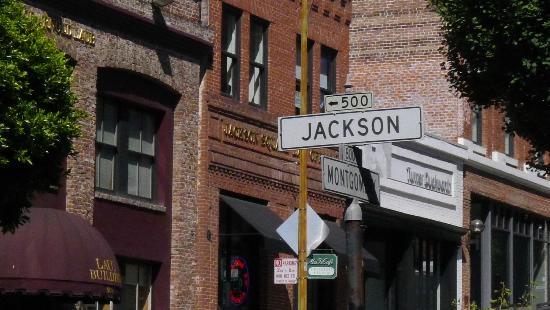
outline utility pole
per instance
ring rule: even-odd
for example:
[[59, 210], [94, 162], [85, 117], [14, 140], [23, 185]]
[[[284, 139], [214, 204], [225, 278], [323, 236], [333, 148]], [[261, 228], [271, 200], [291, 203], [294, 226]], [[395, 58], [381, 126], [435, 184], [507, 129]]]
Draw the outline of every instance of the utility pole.
[[[298, 252], [298, 310], [307, 310], [307, 275], [306, 271], [307, 265], [307, 216], [306, 207], [308, 194], [307, 191], [307, 149], [300, 149], [300, 182], [299, 203]], [[308, 17], [309, 9], [308, 0], [302, 0], [300, 17], [301, 21], [301, 77], [300, 86], [301, 96], [300, 115], [308, 114], [308, 80], [308, 58], [307, 54], [308, 50]]]
[[346, 209], [344, 217], [346, 233], [346, 244], [348, 263], [348, 286], [349, 290], [348, 297], [348, 310], [364, 310], [364, 286], [362, 250], [363, 246], [363, 235], [361, 226], [362, 220], [362, 212], [361, 207], [355, 199], [350, 200]]
[[[348, 262], [348, 285], [349, 291], [348, 298], [348, 310], [364, 310], [365, 299], [364, 292], [365, 294], [364, 285], [362, 252], [363, 244], [363, 233], [361, 228], [362, 220], [362, 212], [361, 207], [356, 199], [347, 199], [347, 206], [344, 217], [346, 236], [346, 247]], [[357, 148], [353, 148], [358, 167], [362, 167], [362, 156], [358, 153], [360, 152]], [[349, 73], [346, 78], [345, 88], [346, 93], [349, 93], [352, 87]]]

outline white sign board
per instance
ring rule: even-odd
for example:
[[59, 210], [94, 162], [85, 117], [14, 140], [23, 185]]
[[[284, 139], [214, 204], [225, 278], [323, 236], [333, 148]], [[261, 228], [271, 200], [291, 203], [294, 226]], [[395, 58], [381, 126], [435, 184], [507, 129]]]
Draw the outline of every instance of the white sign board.
[[379, 175], [367, 169], [359, 167], [356, 165], [333, 159], [322, 155], [321, 159], [322, 171], [322, 186], [323, 190], [359, 199], [366, 202], [379, 203], [380, 183]]
[[452, 191], [453, 183], [452, 181], [453, 175], [451, 171], [447, 171], [407, 159], [393, 158], [391, 166], [391, 174], [390, 179], [396, 180], [404, 183], [431, 191], [443, 194], [448, 196], [452, 196], [453, 190]]
[[324, 99], [325, 105], [325, 111], [327, 112], [347, 110], [352, 110], [372, 108], [373, 104], [373, 96], [370, 92], [368, 93], [351, 93], [339, 94], [325, 95]]
[[274, 284], [297, 284], [298, 266], [298, 258], [274, 258]]
[[[307, 204], [307, 242], [306, 247], [307, 255], [308, 257], [312, 250], [318, 247], [327, 237], [330, 231], [329, 227], [325, 223], [313, 209]], [[298, 228], [299, 210], [296, 210], [289, 218], [278, 227], [276, 231], [298, 256]]]
[[278, 117], [279, 150], [286, 150], [335, 146], [341, 144], [362, 144], [374, 142], [396, 141], [420, 139], [423, 135], [421, 107], [369, 110], [305, 115], [285, 117]]

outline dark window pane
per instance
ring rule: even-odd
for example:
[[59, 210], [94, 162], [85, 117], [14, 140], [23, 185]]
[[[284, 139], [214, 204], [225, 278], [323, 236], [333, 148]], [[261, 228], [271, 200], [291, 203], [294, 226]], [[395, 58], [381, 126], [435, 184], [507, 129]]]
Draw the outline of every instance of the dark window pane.
[[502, 283], [509, 288], [508, 281], [508, 237], [509, 233], [496, 230], [492, 230], [491, 249], [492, 282], [493, 294], [493, 299], [496, 298], [495, 290], [499, 289]]
[[547, 301], [547, 288], [548, 268], [547, 261], [548, 263], [547, 248], [546, 243], [538, 241], [534, 241], [534, 264], [533, 268], [534, 282], [533, 293], [535, 304], [542, 303]]
[[514, 280], [513, 288], [514, 296], [514, 301], [516, 304], [522, 302], [522, 300], [529, 301], [529, 297], [528, 295], [530, 286], [529, 265], [529, 238], [518, 236], [514, 236], [514, 242], [513, 246], [514, 250], [513, 262], [514, 274], [513, 280]]

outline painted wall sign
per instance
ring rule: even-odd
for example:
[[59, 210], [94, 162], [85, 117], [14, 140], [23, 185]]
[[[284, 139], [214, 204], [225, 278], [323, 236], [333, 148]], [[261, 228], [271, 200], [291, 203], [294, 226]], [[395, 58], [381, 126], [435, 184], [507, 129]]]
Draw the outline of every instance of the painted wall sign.
[[28, 14], [35, 15], [40, 19], [43, 25], [46, 29], [55, 33], [63, 35], [92, 46], [95, 46], [96, 36], [94, 33], [88, 30], [81, 27], [77, 24], [69, 20], [56, 16], [53, 18], [46, 14], [42, 14], [38, 15], [33, 12], [28, 11], [27, 10]]
[[[269, 152], [278, 152], [277, 143], [277, 137], [257, 132], [252, 129], [230, 123], [223, 123], [222, 130], [223, 137], [251, 145], [256, 146], [260, 146], [264, 148]], [[320, 164], [322, 153], [315, 150], [308, 150], [308, 154], [309, 160], [313, 163]], [[288, 154], [295, 158], [299, 157], [299, 151], [295, 151]]]
[[428, 190], [440, 193], [445, 195], [452, 196], [453, 189], [452, 176], [452, 172], [430, 166], [404, 158], [398, 157], [392, 158], [391, 171], [391, 179]]
[[247, 262], [243, 257], [237, 256], [232, 256], [230, 266], [230, 281], [229, 298], [230, 302], [234, 305], [240, 305], [244, 304], [247, 300], [250, 286], [250, 277], [249, 270]]
[[398, 108], [340, 112], [282, 117], [278, 117], [279, 150], [287, 150], [305, 148], [313, 148], [335, 146], [342, 144], [363, 144], [375, 142], [412, 140], [423, 138], [422, 117], [421, 107], [407, 107], [405, 108]]

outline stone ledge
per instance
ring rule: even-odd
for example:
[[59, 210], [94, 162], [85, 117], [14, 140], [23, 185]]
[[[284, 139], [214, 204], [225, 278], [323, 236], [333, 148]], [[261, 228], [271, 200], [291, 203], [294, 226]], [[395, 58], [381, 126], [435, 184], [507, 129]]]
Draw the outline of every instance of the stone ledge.
[[94, 198], [101, 199], [119, 203], [132, 207], [139, 209], [144, 209], [159, 212], [165, 213], [167, 208], [163, 205], [132, 198], [130, 197], [126, 197], [108, 193], [96, 191], [94, 193]]

